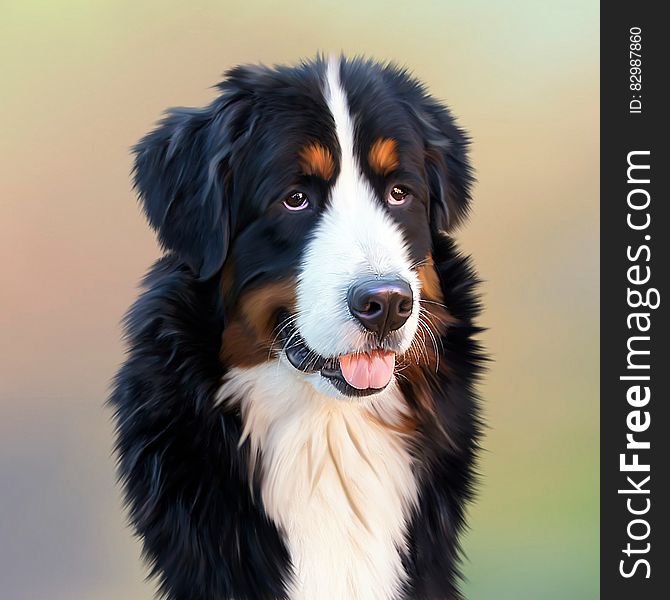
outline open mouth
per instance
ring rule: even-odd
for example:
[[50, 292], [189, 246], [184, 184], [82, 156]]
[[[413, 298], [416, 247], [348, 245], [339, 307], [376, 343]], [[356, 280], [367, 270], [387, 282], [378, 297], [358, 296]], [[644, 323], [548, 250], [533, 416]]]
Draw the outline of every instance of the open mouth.
[[393, 376], [395, 364], [395, 353], [387, 350], [376, 349], [363, 353], [355, 353], [326, 358], [317, 354], [310, 348], [294, 326], [285, 322], [283, 326], [281, 335], [285, 354], [292, 366], [305, 373], [318, 373], [325, 378], [343, 395], [354, 397], [368, 396], [382, 391], [389, 383]]

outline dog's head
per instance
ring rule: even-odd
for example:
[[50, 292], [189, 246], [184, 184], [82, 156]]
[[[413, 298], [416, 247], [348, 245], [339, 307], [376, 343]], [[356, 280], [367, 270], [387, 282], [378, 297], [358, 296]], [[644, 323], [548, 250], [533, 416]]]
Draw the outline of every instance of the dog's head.
[[430, 98], [418, 82], [397, 67], [361, 60], [319, 59], [290, 68], [240, 67], [227, 72], [220, 97], [204, 109], [173, 109], [162, 124], [136, 146], [135, 180], [148, 218], [163, 245], [182, 259], [200, 279], [220, 277], [226, 315], [221, 356], [227, 367], [248, 367], [274, 358], [291, 365], [297, 377], [310, 381], [318, 390], [337, 397], [373, 395], [388, 385], [405, 356], [418, 356], [438, 324], [428, 316], [442, 301], [439, 281], [432, 265], [431, 250], [436, 234], [452, 229], [467, 213], [471, 180], [466, 138], [445, 107]]

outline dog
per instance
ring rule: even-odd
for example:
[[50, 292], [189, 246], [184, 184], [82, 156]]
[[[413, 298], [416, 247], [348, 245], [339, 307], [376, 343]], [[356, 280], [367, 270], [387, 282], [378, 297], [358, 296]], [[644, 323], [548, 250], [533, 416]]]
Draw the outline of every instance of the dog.
[[429, 96], [424, 86], [402, 68], [361, 58], [320, 57], [291, 66], [239, 66], [227, 72], [214, 101], [207, 108], [176, 108], [134, 148], [134, 182], [144, 211], [165, 252], [144, 279], [144, 290], [125, 318], [128, 355], [116, 377], [110, 401], [114, 411], [118, 468], [130, 519], [162, 597], [176, 600], [271, 599], [460, 599], [460, 544], [466, 507], [474, 496], [476, 459], [482, 427], [476, 387], [485, 359], [478, 340], [478, 280], [469, 258], [460, 254], [450, 234], [468, 213], [473, 176], [468, 157], [469, 140], [446, 107]]

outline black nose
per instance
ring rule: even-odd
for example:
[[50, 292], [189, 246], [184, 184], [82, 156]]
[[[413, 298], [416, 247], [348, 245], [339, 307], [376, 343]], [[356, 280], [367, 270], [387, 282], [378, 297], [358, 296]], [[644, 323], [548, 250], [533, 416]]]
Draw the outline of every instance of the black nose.
[[413, 299], [411, 287], [406, 281], [396, 278], [369, 279], [355, 283], [348, 291], [348, 303], [351, 314], [367, 329], [377, 334], [378, 338], [382, 339], [391, 331], [399, 329], [407, 320], [412, 313]]

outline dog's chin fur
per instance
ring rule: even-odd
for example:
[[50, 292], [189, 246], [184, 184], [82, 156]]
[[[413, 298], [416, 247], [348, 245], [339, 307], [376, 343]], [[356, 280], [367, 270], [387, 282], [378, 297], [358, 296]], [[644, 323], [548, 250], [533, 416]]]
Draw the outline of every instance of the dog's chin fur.
[[[319, 58], [292, 68], [240, 67], [229, 72], [217, 100], [204, 109], [177, 109], [136, 147], [135, 180], [145, 212], [167, 251], [146, 276], [143, 293], [125, 317], [128, 357], [117, 375], [110, 402], [115, 412], [118, 468], [131, 521], [162, 595], [169, 600], [461, 599], [458, 589], [461, 532], [467, 503], [472, 499], [475, 461], [481, 426], [474, 387], [484, 359], [478, 343], [476, 277], [469, 261], [459, 253], [448, 233], [467, 213], [471, 180], [465, 136], [446, 109], [428, 96], [422, 86], [401, 69], [368, 61]], [[372, 278], [400, 278], [407, 291], [409, 316], [390, 333], [375, 336], [347, 305], [349, 286]], [[390, 362], [373, 376], [375, 351], [396, 351], [395, 369], [384, 389], [353, 389], [333, 366], [342, 355], [370, 352], [369, 383], [389, 374]], [[309, 208], [298, 211], [282, 202], [294, 188], [304, 191]], [[399, 206], [389, 201], [390, 185], [410, 188], [409, 200]]]

